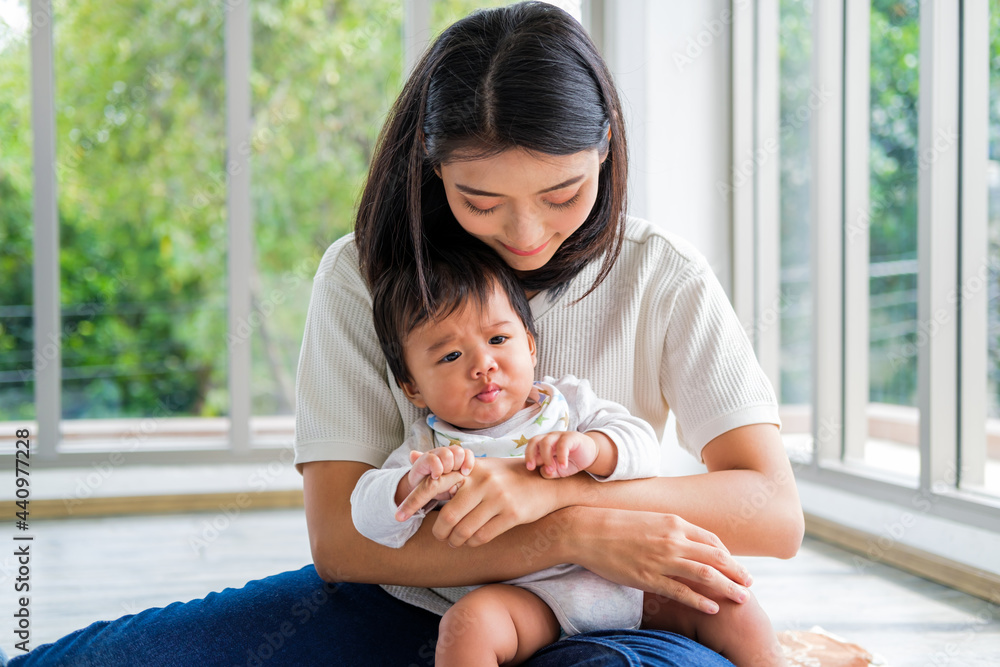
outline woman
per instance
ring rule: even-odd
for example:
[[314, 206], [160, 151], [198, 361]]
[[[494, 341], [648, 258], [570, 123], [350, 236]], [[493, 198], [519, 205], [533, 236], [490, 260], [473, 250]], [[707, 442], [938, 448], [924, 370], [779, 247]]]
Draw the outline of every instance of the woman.
[[[778, 433], [775, 398], [718, 283], [700, 254], [642, 221], [625, 219], [626, 148], [620, 103], [606, 66], [577, 21], [543, 2], [522, 4], [473, 14], [445, 31], [416, 66], [383, 129], [359, 208], [355, 235], [331, 245], [317, 272], [300, 362], [297, 386], [296, 463], [303, 475], [306, 511], [314, 565], [190, 602], [96, 624], [11, 662], [15, 664], [330, 664], [431, 664], [443, 600], [427, 587], [462, 586], [509, 579], [564, 562], [577, 563], [615, 582], [647, 590], [644, 624], [684, 632], [692, 614], [713, 613], [745, 601], [750, 577], [730, 554], [792, 556], [800, 544], [803, 527], [797, 492]], [[374, 335], [367, 283], [404, 261], [421, 263], [425, 247], [467, 233], [490, 245], [517, 273], [530, 297], [542, 342], [537, 374], [586, 376], [602, 397], [622, 403], [662, 435], [669, 409], [675, 410], [681, 443], [708, 466], [708, 475], [599, 484], [579, 476], [552, 482], [504, 459], [482, 460], [435, 521], [427, 521], [403, 549], [391, 550], [364, 539], [353, 528], [349, 498], [358, 478], [400, 444], [417, 414], [392, 381]], [[727, 664], [719, 656], [678, 635], [640, 630], [580, 635], [545, 648], [526, 665]], [[456, 481], [447, 475], [417, 488], [400, 507], [409, 514]]]

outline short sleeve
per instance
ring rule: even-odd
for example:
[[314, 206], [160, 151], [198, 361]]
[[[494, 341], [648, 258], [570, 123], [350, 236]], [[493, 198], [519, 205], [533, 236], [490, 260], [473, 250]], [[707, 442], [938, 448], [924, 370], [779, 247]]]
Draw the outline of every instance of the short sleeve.
[[758, 362], [745, 332], [718, 281], [705, 261], [699, 258], [677, 276], [666, 331], [660, 381], [664, 396], [676, 416], [678, 441], [700, 461], [702, 448], [714, 438], [737, 427], [759, 423], [780, 424], [773, 388]]
[[295, 464], [326, 460], [360, 461], [379, 468], [389, 455], [405, 438], [403, 417], [391, 389], [385, 360], [377, 341], [373, 323], [370, 296], [357, 268], [357, 257], [352, 235], [330, 246], [315, 276], [299, 361], [296, 384]]

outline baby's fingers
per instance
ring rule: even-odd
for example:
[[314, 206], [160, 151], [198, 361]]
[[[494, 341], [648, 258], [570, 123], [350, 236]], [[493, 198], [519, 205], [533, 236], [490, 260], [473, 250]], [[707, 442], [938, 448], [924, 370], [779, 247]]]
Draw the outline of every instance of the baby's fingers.
[[427, 460], [428, 475], [433, 479], [438, 479], [445, 470], [443, 463], [440, 456], [430, 456]]
[[557, 446], [560, 440], [559, 434], [546, 434], [539, 443], [539, 464], [542, 469], [541, 472], [544, 477], [554, 477], [558, 476]]
[[557, 465], [560, 470], [564, 469], [568, 466], [570, 446], [570, 441], [566, 438], [558, 438], [554, 444], [552, 453], [554, 465]]
[[535, 436], [529, 440], [525, 448], [524, 456], [526, 468], [530, 471], [534, 470], [542, 464], [539, 455], [539, 448], [538, 443], [545, 436]]
[[458, 464], [460, 467], [460, 472], [464, 475], [470, 475], [475, 465], [475, 455], [469, 448], [462, 448], [463, 455], [462, 459]]

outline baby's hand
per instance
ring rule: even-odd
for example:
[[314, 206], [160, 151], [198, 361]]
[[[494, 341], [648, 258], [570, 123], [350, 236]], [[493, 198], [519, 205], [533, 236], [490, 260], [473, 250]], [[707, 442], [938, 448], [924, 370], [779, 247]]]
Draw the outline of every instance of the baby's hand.
[[539, 468], [542, 476], [546, 478], [568, 477], [588, 468], [597, 460], [599, 447], [596, 441], [586, 434], [574, 431], [547, 433], [530, 439], [525, 449], [525, 460], [528, 471]]
[[411, 451], [409, 455], [412, 467], [409, 473], [410, 479], [414, 486], [420, 482], [424, 477], [429, 476], [433, 479], [437, 479], [443, 474], [454, 471], [461, 471], [464, 476], [470, 474], [475, 464], [475, 457], [470, 449], [455, 445], [445, 447], [437, 447], [427, 452]]
[[[475, 457], [471, 450], [455, 445], [445, 447], [438, 447], [424, 453], [417, 451], [410, 451], [410, 459], [412, 466], [405, 479], [409, 486], [409, 490], [402, 496], [404, 497], [424, 479], [428, 476], [435, 480], [450, 472], [459, 471], [466, 476], [470, 474], [475, 464]], [[446, 492], [438, 495], [435, 500], [449, 500], [453, 494]]]

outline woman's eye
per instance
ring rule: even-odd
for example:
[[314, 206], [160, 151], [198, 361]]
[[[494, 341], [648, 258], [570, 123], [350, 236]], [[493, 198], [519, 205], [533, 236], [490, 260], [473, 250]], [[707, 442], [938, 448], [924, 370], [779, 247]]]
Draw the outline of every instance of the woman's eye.
[[496, 205], [490, 208], [486, 209], [482, 209], [475, 206], [466, 199], [464, 202], [466, 208], [471, 212], [476, 215], [488, 215], [494, 211], [499, 205]]
[[490, 338], [489, 343], [492, 345], [500, 345], [504, 343], [509, 338], [508, 336], [498, 335]]
[[446, 363], [456, 361], [461, 355], [461, 353], [456, 351], [449, 354], [443, 357], [441, 361]]
[[547, 202], [551, 208], [559, 209], [570, 208], [578, 201], [580, 196], [579, 191], [574, 196], [567, 200], [563, 202], [559, 203]]

